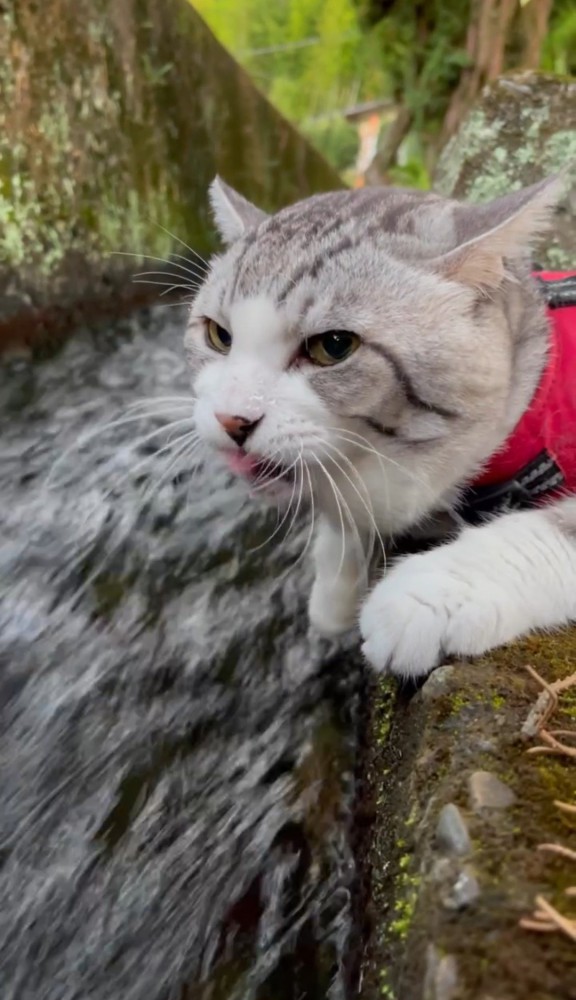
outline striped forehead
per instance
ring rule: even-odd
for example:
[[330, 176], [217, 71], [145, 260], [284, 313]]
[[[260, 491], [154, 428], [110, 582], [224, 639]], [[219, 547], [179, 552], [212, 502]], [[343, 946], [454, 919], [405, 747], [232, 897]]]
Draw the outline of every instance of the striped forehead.
[[434, 219], [433, 233], [436, 247], [450, 244], [453, 231], [452, 214], [445, 201], [440, 211], [438, 196], [401, 190], [387, 191], [379, 187], [362, 191], [337, 192], [313, 197], [281, 211], [245, 237], [237, 257], [233, 281], [229, 287], [228, 302], [232, 303], [234, 299], [264, 292], [282, 306], [305, 279], [313, 281], [319, 278], [328, 264], [367, 245], [384, 249], [384, 242], [399, 242], [418, 259], [426, 247], [426, 238], [432, 215]]

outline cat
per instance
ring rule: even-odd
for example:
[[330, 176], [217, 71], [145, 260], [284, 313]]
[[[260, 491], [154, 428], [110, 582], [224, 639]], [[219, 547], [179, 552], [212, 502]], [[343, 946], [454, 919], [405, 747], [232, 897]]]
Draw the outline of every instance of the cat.
[[[334, 636], [359, 624], [365, 657], [373, 668], [406, 678], [426, 675], [446, 656], [479, 655], [536, 629], [555, 628], [576, 619], [576, 481], [524, 509], [506, 511], [468, 526], [458, 509], [467, 488], [500, 450], [531, 405], [549, 365], [550, 324], [537, 278], [531, 272], [531, 247], [549, 225], [564, 183], [557, 176], [484, 204], [473, 205], [414, 190], [384, 187], [317, 194], [269, 216], [216, 177], [209, 190], [212, 211], [226, 250], [214, 258], [191, 306], [185, 340], [193, 380], [196, 432], [255, 492], [296, 509], [304, 497], [315, 510], [314, 581], [309, 602], [310, 622], [323, 635]], [[389, 557], [393, 539], [419, 533], [438, 538], [433, 547], [398, 558]], [[576, 463], [576, 365], [561, 436]], [[383, 539], [385, 562], [380, 580], [371, 581], [370, 558]]]

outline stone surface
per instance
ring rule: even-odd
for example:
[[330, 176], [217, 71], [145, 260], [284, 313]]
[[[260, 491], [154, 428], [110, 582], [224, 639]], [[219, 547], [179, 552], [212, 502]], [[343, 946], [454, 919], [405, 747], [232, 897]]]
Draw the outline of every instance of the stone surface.
[[486, 809], [493, 810], [508, 809], [516, 800], [516, 795], [510, 788], [495, 775], [487, 771], [475, 771], [468, 779], [470, 806], [475, 812], [481, 812]]
[[428, 950], [425, 986], [423, 1000], [454, 1000], [458, 990], [458, 975], [456, 959], [451, 955], [440, 955], [434, 947], [430, 946]]
[[460, 810], [452, 802], [442, 808], [436, 828], [436, 839], [440, 849], [450, 854], [464, 856], [471, 852], [471, 843], [467, 825]]
[[465, 868], [459, 872], [450, 886], [446, 887], [441, 897], [443, 905], [448, 909], [461, 910], [470, 906], [478, 900], [481, 890], [476, 876], [472, 870]]
[[340, 178], [264, 97], [216, 40], [187, 0], [43, 0], [10, 0], [0, 5], [0, 344], [10, 336], [43, 338], [56, 327], [78, 323], [77, 306], [81, 302], [86, 312], [117, 310], [117, 300], [160, 289], [129, 281], [134, 272], [162, 270], [160, 260], [143, 267], [129, 257], [110, 256], [116, 251], [161, 258], [180, 252], [190, 263], [174, 256], [171, 270], [185, 278], [184, 266], [196, 271], [194, 251], [204, 254], [215, 246], [205, 189], [216, 172], [264, 207], [276, 208], [313, 192], [339, 187]]
[[[458, 967], [457, 1000], [524, 1000], [528, 997], [543, 1000], [576, 1000], [573, 944], [563, 935], [534, 934], [518, 929], [519, 919], [532, 913], [536, 895], [541, 893], [564, 913], [570, 909], [563, 890], [574, 883], [573, 863], [538, 852], [537, 844], [567, 841], [566, 823], [553, 801], [571, 801], [574, 793], [573, 765], [554, 757], [530, 756], [520, 731], [540, 690], [523, 667], [529, 662], [548, 681], [570, 674], [576, 663], [576, 628], [533, 637], [466, 664], [457, 664], [441, 696], [430, 700], [400, 695], [391, 716], [389, 695], [378, 700], [371, 726], [371, 771], [376, 818], [370, 854], [375, 925], [365, 960], [362, 1000], [380, 1000], [382, 995], [399, 1000], [422, 1000], [427, 994], [427, 947], [433, 945], [439, 956], [452, 955]], [[465, 860], [442, 852], [436, 833], [441, 802], [454, 804], [466, 817], [472, 848]], [[516, 799], [508, 808], [468, 814], [470, 777], [479, 771], [499, 777]], [[575, 702], [569, 691], [558, 711], [557, 725], [573, 727]], [[386, 970], [387, 993], [380, 992], [380, 970]]]
[[525, 72], [499, 79], [484, 90], [479, 101], [441, 154], [433, 186], [441, 193], [475, 201], [484, 201], [537, 181], [547, 175], [569, 167], [567, 192], [557, 214], [551, 235], [545, 239], [537, 253], [537, 261], [552, 268], [576, 267], [576, 80]]
[[433, 699], [442, 696], [446, 689], [446, 686], [450, 684], [455, 668], [451, 665], [445, 665], [439, 667], [432, 672], [421, 689], [420, 696], [424, 699]]

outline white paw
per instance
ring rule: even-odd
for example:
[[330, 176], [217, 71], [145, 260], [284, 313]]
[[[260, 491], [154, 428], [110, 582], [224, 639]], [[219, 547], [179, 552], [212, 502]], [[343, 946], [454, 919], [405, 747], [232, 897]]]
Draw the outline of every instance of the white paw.
[[363, 651], [371, 666], [379, 671], [387, 671], [405, 678], [421, 676], [430, 672], [446, 654], [477, 655], [512, 638], [522, 630], [517, 611], [497, 582], [485, 578], [482, 573], [462, 565], [447, 545], [437, 550], [408, 558], [392, 569], [388, 576], [375, 587], [363, 606], [360, 617], [360, 628], [364, 642]]
[[326, 637], [333, 637], [342, 634], [356, 625], [357, 621], [357, 591], [343, 580], [339, 580], [328, 582], [321, 578], [317, 577], [314, 582], [310, 597], [308, 610], [310, 622], [319, 633]]

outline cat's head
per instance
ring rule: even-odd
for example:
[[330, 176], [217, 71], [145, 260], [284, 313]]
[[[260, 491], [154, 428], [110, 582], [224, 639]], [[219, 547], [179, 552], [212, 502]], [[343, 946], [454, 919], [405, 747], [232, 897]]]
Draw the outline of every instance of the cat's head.
[[[380, 479], [382, 494], [392, 491], [400, 522], [408, 507], [412, 518], [475, 469], [515, 424], [537, 379], [545, 348], [545, 320], [529, 278], [531, 242], [547, 222], [561, 186], [554, 178], [486, 204], [474, 206], [404, 189], [376, 188], [313, 196], [269, 217], [217, 178], [209, 191], [216, 221], [228, 250], [214, 259], [192, 307], [185, 341], [192, 371], [197, 431], [235, 472], [265, 492], [296, 488], [332, 495], [331, 478], [342, 485], [351, 480]], [[413, 485], [410, 501], [396, 495]]]

